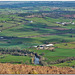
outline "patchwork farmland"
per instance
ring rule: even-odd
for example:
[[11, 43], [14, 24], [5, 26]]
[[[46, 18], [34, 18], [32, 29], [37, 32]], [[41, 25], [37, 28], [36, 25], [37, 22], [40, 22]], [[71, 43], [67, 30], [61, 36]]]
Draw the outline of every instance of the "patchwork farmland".
[[[51, 66], [64, 67], [68, 67], [75, 68], [75, 13], [75, 6], [74, 4], [73, 6], [73, 2], [54, 2], [56, 3], [48, 2], [44, 2], [42, 3], [38, 1], [39, 2], [28, 2], [26, 3], [25, 1], [20, 3], [21, 2], [13, 2], [15, 3], [8, 1], [10, 2], [4, 2], [0, 3], [0, 63], [5, 63], [20, 64], [18, 65], [23, 64], [36, 66]], [[69, 4], [69, 3], [72, 4], [72, 6], [70, 5]], [[65, 4], [64, 8], [63, 5], [63, 4]], [[5, 5], [6, 4], [8, 5]], [[56, 5], [53, 5], [54, 4]]]

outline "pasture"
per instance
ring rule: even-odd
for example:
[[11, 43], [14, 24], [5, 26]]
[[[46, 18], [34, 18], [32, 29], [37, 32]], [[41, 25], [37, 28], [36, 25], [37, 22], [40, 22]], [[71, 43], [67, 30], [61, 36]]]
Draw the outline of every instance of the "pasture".
[[[54, 18], [46, 16], [44, 17], [35, 17], [27, 18], [25, 13], [28, 12], [32, 11], [34, 12], [41, 11], [37, 8], [38, 9], [34, 9], [34, 11], [30, 8], [28, 8], [32, 10], [23, 10], [27, 8], [20, 8], [19, 10], [18, 8], [16, 12], [16, 9], [10, 10], [9, 12], [9, 9], [6, 9], [6, 12], [4, 12], [5, 10], [0, 9], [1, 10], [0, 25], [0, 48], [15, 48], [26, 49], [30, 51], [34, 52], [40, 55], [45, 58], [45, 62], [50, 63], [48, 62], [53, 62], [59, 59], [64, 59], [68, 57], [75, 57], [75, 31], [74, 27], [75, 29], [75, 24], [70, 23], [75, 21], [74, 19], [69, 19], [62, 17]], [[8, 55], [6, 54], [4, 58], [0, 59], [0, 62], [18, 62], [22, 63], [21, 62], [25, 63], [25, 62], [30, 64], [31, 57], [27, 56], [16, 56]], [[54, 46], [55, 47], [54, 52], [53, 52], [49, 50], [38, 50], [35, 48], [31, 48], [29, 47], [36, 46], [44, 44], [48, 44], [46, 43], [55, 43]], [[57, 66], [68, 66], [66, 65], [69, 63], [68, 62], [63, 62], [65, 63], [55, 64], [53, 65]], [[41, 10], [46, 11], [51, 11], [50, 7], [49, 9], [48, 7], [43, 10], [43, 7], [40, 7]], [[70, 66], [74, 65], [75, 61], [72, 61], [70, 65], [67, 65], [69, 66]], [[62, 25], [64, 24], [61, 24], [65, 22], [67, 23], [70, 22], [69, 24]], [[20, 15], [22, 13], [25, 15]], [[32, 23], [29, 21], [33, 21]], [[58, 21], [59, 23], [59, 24], [57, 23]], [[2, 13], [3, 12], [5, 13]]]
[[5, 57], [1, 58], [0, 59], [0, 63], [13, 63], [17, 64], [18, 63], [19, 64], [27, 62], [29, 64], [30, 64], [31, 58], [32, 57], [26, 56], [15, 56], [7, 54], [5, 55], [1, 55], [0, 57], [3, 56]]

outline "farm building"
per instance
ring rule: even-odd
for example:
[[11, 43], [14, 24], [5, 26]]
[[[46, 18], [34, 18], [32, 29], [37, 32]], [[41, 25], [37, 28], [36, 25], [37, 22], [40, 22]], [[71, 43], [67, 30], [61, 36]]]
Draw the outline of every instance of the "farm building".
[[74, 22], [71, 24], [75, 24]]
[[33, 21], [30, 21], [30, 23], [33, 23]]
[[36, 48], [38, 47], [36, 46], [32, 46]]
[[0, 37], [2, 40], [3, 38], [4, 37]]
[[52, 44], [47, 44], [46, 47], [51, 47], [55, 45]]
[[38, 49], [47, 49], [54, 46], [53, 44], [43, 44], [45, 45], [33, 46], [34, 47]]
[[38, 46], [40, 47], [51, 47], [55, 45], [52, 44], [45, 44], [43, 45]]
[[[58, 24], [67, 25], [68, 24], [72, 24], [70, 23], [72, 22], [55, 22]], [[74, 24], [74, 22], [72, 23], [73, 24]]]

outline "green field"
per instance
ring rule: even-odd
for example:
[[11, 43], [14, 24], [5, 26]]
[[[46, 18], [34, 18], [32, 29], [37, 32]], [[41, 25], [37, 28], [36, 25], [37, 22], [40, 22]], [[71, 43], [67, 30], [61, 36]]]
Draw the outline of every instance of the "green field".
[[1, 59], [0, 57], [0, 62], [3, 63], [16, 63], [20, 64], [23, 63], [28, 62], [28, 64], [30, 64], [31, 58], [28, 56], [17, 56], [7, 55], [3, 55], [1, 56], [5, 56], [5, 57]]
[[46, 58], [46, 62], [56, 61], [56, 60], [60, 59], [64, 59], [68, 57], [75, 57], [75, 49], [68, 49], [60, 48], [56, 48], [54, 52], [52, 52], [49, 50], [41, 50], [31, 49], [29, 50], [37, 53], [41, 55], [43, 53], [44, 54], [43, 57]]
[[[75, 23], [75, 17], [69, 18], [61, 16], [67, 14], [69, 15], [74, 14], [75, 9], [72, 7], [59, 7], [59, 9], [49, 6], [45, 6], [45, 5], [43, 6], [35, 6], [37, 7], [31, 6], [25, 7], [15, 6], [11, 8], [13, 9], [7, 8], [0, 8], [0, 48], [11, 49], [17, 48], [21, 49], [25, 49], [31, 52], [34, 52], [38, 54], [44, 58], [46, 60], [42, 60], [47, 63], [57, 61], [59, 59], [64, 59], [68, 57], [75, 57], [75, 24], [71, 24], [74, 23]], [[0, 62], [4, 63], [7, 62], [15, 62], [15, 63], [19, 62], [19, 64], [23, 63], [27, 63], [31, 64], [31, 57], [29, 56], [16, 56], [8, 54], [4, 54], [0, 55]], [[53, 43], [54, 45], [54, 52], [53, 52], [49, 50], [38, 50], [35, 48], [31, 48], [31, 47], [45, 44], [49, 44], [47, 43]], [[62, 66], [70, 66], [70, 67], [74, 65], [75, 63], [74, 59], [72, 62], [68, 61], [63, 63], [55, 64], [49, 64], [47, 65]], [[61, 24], [64, 23], [66, 24]], [[6, 57], [3, 57], [4, 56]], [[4, 58], [1, 58], [2, 57]]]
[[74, 66], [75, 64], [75, 60], [73, 61], [68, 61], [64, 63], [56, 64], [52, 66], [54, 66], [65, 67], [65, 66], [70, 67]]

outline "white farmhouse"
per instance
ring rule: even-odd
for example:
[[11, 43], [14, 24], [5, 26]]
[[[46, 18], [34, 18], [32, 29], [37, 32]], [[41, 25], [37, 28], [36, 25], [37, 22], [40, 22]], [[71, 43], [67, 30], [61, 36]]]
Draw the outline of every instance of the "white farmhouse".
[[30, 21], [30, 23], [33, 23], [33, 21]]
[[0, 37], [2, 40], [3, 38], [4, 37]]
[[75, 24], [74, 22], [71, 24]]
[[36, 48], [38, 47], [36, 46], [32, 46]]
[[46, 47], [48, 47], [55, 46], [53, 44], [47, 44]]

